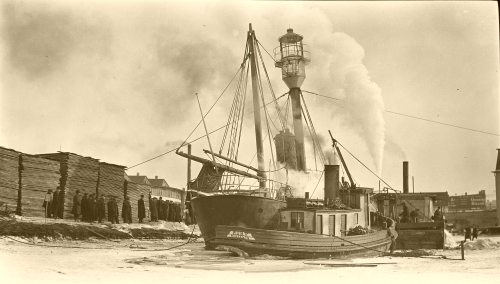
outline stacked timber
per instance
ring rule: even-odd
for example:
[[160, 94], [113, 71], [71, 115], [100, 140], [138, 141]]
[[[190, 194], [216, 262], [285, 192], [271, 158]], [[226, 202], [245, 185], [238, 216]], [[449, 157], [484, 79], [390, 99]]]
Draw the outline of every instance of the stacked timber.
[[73, 204], [73, 198], [76, 193], [76, 190], [80, 190], [80, 194], [89, 193], [96, 193], [99, 170], [99, 160], [89, 157], [85, 157], [67, 152], [58, 152], [60, 153], [44, 154], [37, 155], [37, 156], [61, 162], [60, 163], [60, 170], [61, 176], [60, 183], [61, 191], [60, 195], [65, 205], [60, 207], [59, 214], [59, 218], [68, 217], [72, 217], [71, 211]]
[[149, 213], [149, 196], [151, 188], [150, 185], [144, 184], [135, 183], [131, 181], [127, 182], [126, 191], [127, 196], [129, 196], [132, 209], [132, 222], [139, 222], [138, 215], [138, 201], [141, 195], [144, 195], [145, 211], [146, 218], [150, 219], [149, 218], [150, 214]]
[[108, 201], [110, 197], [115, 197], [118, 204], [122, 205], [124, 194], [124, 180], [125, 167], [123, 166], [100, 162], [99, 168], [97, 195], [104, 195]]
[[20, 189], [22, 197], [21, 202], [21, 215], [26, 216], [45, 217], [45, 208], [42, 207], [45, 196], [49, 189], [55, 191], [60, 181], [61, 175], [59, 171], [60, 170], [60, 166], [59, 162], [35, 156], [34, 155], [22, 154], [20, 158]]
[[4, 202], [2, 209], [3, 211], [6, 207], [10, 211], [14, 211], [14, 207], [19, 207], [20, 211], [20, 204], [18, 204], [19, 198], [19, 157], [21, 153], [11, 149], [0, 147], [0, 202]]

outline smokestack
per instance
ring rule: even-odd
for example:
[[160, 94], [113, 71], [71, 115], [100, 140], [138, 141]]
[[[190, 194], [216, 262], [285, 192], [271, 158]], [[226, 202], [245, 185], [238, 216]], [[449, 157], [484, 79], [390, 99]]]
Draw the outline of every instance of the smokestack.
[[309, 198], [309, 192], [305, 192], [305, 196], [306, 202]]
[[338, 165], [325, 165], [325, 182], [324, 195], [325, 205], [329, 205], [325, 203], [328, 201], [326, 200], [335, 200], [339, 195], [339, 170], [340, 166]]
[[409, 163], [408, 161], [404, 161], [403, 164], [403, 192], [404, 194], [408, 194], [409, 192]]
[[500, 148], [496, 150], [498, 151], [497, 155], [497, 160], [496, 169], [497, 170], [493, 171], [495, 177], [496, 195], [496, 213], [497, 221], [496, 226], [500, 225]]

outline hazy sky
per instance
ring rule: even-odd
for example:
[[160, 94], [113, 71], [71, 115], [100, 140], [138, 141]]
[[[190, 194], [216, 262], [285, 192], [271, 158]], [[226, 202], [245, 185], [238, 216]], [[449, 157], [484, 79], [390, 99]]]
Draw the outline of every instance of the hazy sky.
[[[67, 151], [121, 165], [131, 166], [172, 149], [183, 141], [201, 119], [194, 93], [198, 93], [205, 113], [230, 81], [242, 62], [248, 26], [251, 22], [261, 43], [270, 53], [278, 44], [277, 39], [290, 27], [302, 35], [311, 52], [311, 59], [302, 89], [338, 99], [333, 100], [304, 93], [316, 130], [323, 138], [324, 148], [329, 149], [328, 129], [348, 149], [394, 188], [402, 188], [402, 161], [410, 161], [410, 175], [415, 177], [415, 191], [447, 191], [451, 194], [475, 193], [484, 189], [493, 199], [494, 181], [493, 173], [499, 146], [498, 136], [459, 129], [393, 114], [394, 112], [492, 133], [499, 134], [499, 38], [497, 6], [495, 2], [215, 2], [131, 1], [1, 1], [0, 146], [32, 154]], [[127, 174], [157, 175], [166, 179], [171, 186], [186, 187], [186, 160], [172, 153], [129, 170]], [[214, 130], [226, 122], [234, 91], [233, 83], [207, 118], [208, 130]], [[356, 181], [363, 186], [378, 188], [378, 181], [348, 154], [343, 153]], [[245, 148], [240, 160], [248, 164], [255, 151], [249, 100], [244, 132]], [[269, 56], [263, 55], [276, 95], [287, 93], [287, 88]], [[201, 148], [209, 149], [205, 138], [193, 144], [194, 154], [203, 155]], [[221, 136], [219, 132], [211, 137], [214, 146], [220, 144]], [[203, 136], [203, 128], [199, 127], [191, 138]], [[315, 169], [314, 159], [308, 155], [308, 167]], [[197, 175], [197, 165], [193, 170], [193, 177]], [[266, 152], [266, 164], [271, 157]]]

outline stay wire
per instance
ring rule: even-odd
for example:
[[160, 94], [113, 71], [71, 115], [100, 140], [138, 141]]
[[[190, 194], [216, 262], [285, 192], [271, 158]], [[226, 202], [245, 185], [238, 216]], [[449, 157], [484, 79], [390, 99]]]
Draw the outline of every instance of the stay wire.
[[[157, 156], [135, 165], [126, 168], [126, 170], [130, 169], [134, 167], [138, 166], [153, 160], [170, 153], [179, 149], [184, 145], [192, 143], [206, 137], [206, 135], [204, 135], [197, 138], [186, 143], [187, 139], [186, 142], [185, 140], [181, 147], [177, 147]], [[214, 130], [208, 133], [210, 134], [214, 133], [226, 127], [228, 125], [224, 125]], [[277, 98], [277, 100], [278, 100], [287, 94], [288, 93], [286, 93]], [[273, 103], [273, 101], [269, 101], [265, 106], [269, 105], [269, 104]], [[189, 136], [191, 136], [194, 131], [195, 130], [193, 130]], [[196, 127], [198, 127], [200, 125], [201, 121], [200, 122]], [[253, 113], [253, 111], [249, 113], [249, 114]], [[263, 105], [261, 108], [264, 107]]]
[[[441, 122], [409, 115], [392, 111], [388, 110], [384, 110], [384, 111], [389, 113], [407, 117], [424, 121], [443, 125], [447, 126], [466, 130], [495, 136], [500, 136], [500, 134], [483, 131], [465, 127], [460, 126]], [[302, 92], [308, 93], [322, 97], [324, 97], [330, 99], [339, 101], [343, 101], [343, 100], [336, 98], [328, 96], [318, 94], [313, 92], [302, 90]]]
[[[196, 126], [180, 146], [165, 153], [161, 154], [157, 156], [135, 165], [126, 168], [125, 170], [131, 169], [132, 168], [143, 164], [160, 157], [165, 155], [171, 152], [181, 148], [186, 144], [189, 144], [185, 142], [191, 137], [191, 136], [201, 123], [202, 123], [203, 119], [201, 120], [200, 120]], [[232, 82], [241, 69], [241, 65], [240, 67], [235, 74], [229, 83], [221, 94], [210, 108], [206, 114], [203, 116], [205, 117], [208, 115], [215, 105], [219, 100]], [[222, 128], [225, 127], [224, 125]], [[201, 137], [202, 138], [206, 136]]]
[[[341, 146], [345, 150], [362, 165], [369, 171], [385, 184], [389, 187], [388, 188], [395, 192], [397, 194], [401, 194], [401, 191], [399, 191], [393, 188], [386, 182], [380, 177], [371, 170], [362, 162], [356, 157], [348, 150], [338, 141], [336, 141], [337, 144]], [[409, 204], [415, 209], [417, 209], [417, 207], [413, 205], [410, 201], [403, 199], [400, 195], [400, 199], [403, 200]], [[423, 215], [426, 219], [431, 220], [429, 217], [425, 216], [422, 212], [418, 211], [416, 211]]]

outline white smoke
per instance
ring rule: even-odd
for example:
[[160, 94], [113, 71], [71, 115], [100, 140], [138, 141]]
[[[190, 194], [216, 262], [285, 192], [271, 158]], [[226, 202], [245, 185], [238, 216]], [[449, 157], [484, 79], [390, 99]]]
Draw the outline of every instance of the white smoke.
[[323, 80], [328, 80], [332, 82], [330, 88], [342, 90], [336, 94], [343, 101], [342, 108], [335, 108], [331, 116], [337, 116], [339, 113], [343, 119], [343, 127], [358, 134], [365, 143], [374, 162], [375, 168], [379, 174], [382, 168], [383, 154], [385, 142], [385, 123], [383, 115], [384, 109], [384, 104], [380, 89], [377, 84], [372, 81], [369, 75], [367, 68], [363, 65], [364, 53], [364, 49], [357, 43], [355, 39], [344, 33], [338, 32], [332, 32], [319, 38], [313, 37], [313, 45], [321, 61], [319, 63], [321, 72], [326, 73], [326, 78], [322, 77]]
[[[283, 170], [278, 171], [275, 178], [278, 181], [283, 184], [289, 185], [292, 189], [291, 194], [296, 198], [305, 196], [305, 192], [309, 192], [310, 198], [323, 198], [324, 194], [324, 178], [320, 172], [303, 172], [292, 170], [288, 170], [288, 173], [285, 169], [281, 169]], [[282, 163], [279, 167], [285, 167]]]

